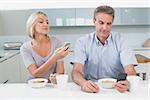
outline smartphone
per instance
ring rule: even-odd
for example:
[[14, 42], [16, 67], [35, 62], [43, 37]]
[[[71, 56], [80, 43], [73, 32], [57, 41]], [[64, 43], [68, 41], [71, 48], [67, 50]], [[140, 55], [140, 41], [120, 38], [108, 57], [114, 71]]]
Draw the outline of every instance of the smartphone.
[[120, 81], [126, 80], [127, 74], [125, 73], [119, 73], [117, 78], [117, 82]]
[[71, 44], [72, 43], [66, 42], [64, 46], [65, 48], [65, 46], [69, 46], [65, 51], [69, 49]]
[[70, 47], [71, 43], [67, 42], [66, 41], [64, 46], [68, 46], [69, 45]]

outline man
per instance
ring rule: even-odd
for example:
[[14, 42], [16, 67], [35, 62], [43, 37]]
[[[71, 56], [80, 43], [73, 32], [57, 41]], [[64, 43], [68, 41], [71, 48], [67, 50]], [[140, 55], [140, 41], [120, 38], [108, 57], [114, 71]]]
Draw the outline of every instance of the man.
[[[100, 91], [100, 89], [97, 84], [93, 83], [99, 79], [104, 78], [117, 78], [118, 73], [127, 73], [127, 75], [136, 75], [136, 72], [133, 66], [137, 64], [135, 56], [134, 56], [132, 51], [128, 48], [124, 40], [121, 36], [120, 34], [111, 32], [112, 28], [112, 24], [114, 19], [114, 9], [108, 6], [100, 6], [95, 9], [93, 21], [95, 26], [95, 32], [89, 34], [84, 37], [82, 37], [78, 40], [77, 41], [75, 47], [75, 51], [74, 56], [71, 62], [72, 63], [73, 63], [72, 77], [73, 81], [79, 85], [80, 85], [82, 90], [88, 92], [96, 93]], [[124, 92], [128, 90], [129, 86], [129, 83], [126, 79], [125, 81], [120, 81], [113, 86], [120, 92]]]

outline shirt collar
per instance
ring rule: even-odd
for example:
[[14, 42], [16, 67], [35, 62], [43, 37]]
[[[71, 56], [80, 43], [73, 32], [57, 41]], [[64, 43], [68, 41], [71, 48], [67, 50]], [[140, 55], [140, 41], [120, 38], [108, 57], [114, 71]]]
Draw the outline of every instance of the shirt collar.
[[[111, 40], [111, 35], [112, 37], [111, 32], [109, 36], [105, 41], [105, 45], [108, 45], [109, 44]], [[102, 44], [98, 39], [97, 35], [96, 37], [96, 31], [95, 33], [94, 40], [95, 40], [97, 44], [101, 46]]]

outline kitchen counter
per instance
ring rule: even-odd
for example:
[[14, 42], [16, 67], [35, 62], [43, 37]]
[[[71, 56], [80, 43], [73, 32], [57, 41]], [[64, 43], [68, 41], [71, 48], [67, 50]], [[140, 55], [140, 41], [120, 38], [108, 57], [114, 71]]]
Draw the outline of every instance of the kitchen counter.
[[5, 99], [10, 100], [14, 99], [15, 100], [26, 100], [24, 99], [30, 100], [28, 99], [35, 100], [55, 100], [57, 99], [62, 100], [72, 100], [70, 99], [77, 100], [81, 99], [83, 100], [87, 99], [94, 100], [130, 100], [148, 100], [148, 99], [150, 95], [149, 91], [150, 87], [150, 83], [147, 81], [141, 81], [139, 88], [137, 92], [138, 93], [132, 93], [128, 92], [122, 93], [119, 92], [115, 89], [100, 89], [102, 90], [98, 93], [88, 93], [81, 91], [81, 89], [79, 86], [72, 82], [68, 83], [67, 88], [63, 89], [60, 89], [56, 86], [49, 84], [45, 87], [41, 88], [33, 88], [29, 87], [29, 85], [25, 83], [11, 84], [0, 84], [0, 99]]
[[140, 63], [149, 63], [150, 62], [150, 58], [148, 58], [140, 54], [135, 54], [136, 58], [137, 58], [137, 62]]
[[141, 51], [145, 50], [146, 51], [150, 51], [150, 47], [132, 47], [134, 51]]
[[20, 53], [20, 51], [18, 50], [6, 50], [0, 49], [0, 63], [16, 55]]
[[[150, 47], [132, 47], [133, 50], [135, 54], [143, 56], [142, 59], [144, 58], [145, 59], [146, 58], [148, 60], [143, 60], [139, 62], [141, 62], [146, 63], [142, 61], [144, 61], [149, 62], [150, 56]], [[139, 57], [138, 56], [138, 58], [139, 58]], [[141, 60], [141, 57], [140, 58]]]

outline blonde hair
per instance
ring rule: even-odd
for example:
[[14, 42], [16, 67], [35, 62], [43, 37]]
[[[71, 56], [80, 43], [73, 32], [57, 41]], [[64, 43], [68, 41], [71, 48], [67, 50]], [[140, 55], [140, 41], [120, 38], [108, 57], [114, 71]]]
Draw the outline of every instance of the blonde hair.
[[29, 17], [26, 24], [26, 30], [29, 35], [29, 37], [33, 38], [34, 40], [35, 38], [35, 30], [34, 29], [36, 22], [39, 17], [40, 16], [44, 16], [48, 17], [44, 12], [40, 11], [37, 12], [33, 13], [29, 16]]

